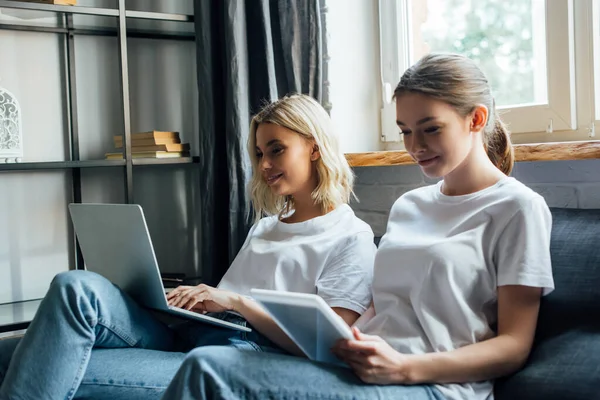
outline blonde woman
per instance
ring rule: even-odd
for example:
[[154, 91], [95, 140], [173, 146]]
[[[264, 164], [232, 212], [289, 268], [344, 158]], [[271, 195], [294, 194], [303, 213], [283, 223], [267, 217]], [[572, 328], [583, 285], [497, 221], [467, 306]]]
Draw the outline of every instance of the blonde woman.
[[[143, 309], [103, 277], [86, 271], [75, 271], [59, 274], [54, 280], [36, 316], [14, 354], [9, 367], [0, 365], [0, 380], [6, 370], [0, 392], [0, 399], [70, 399], [74, 397], [150, 398], [160, 396], [184, 357], [165, 357], [148, 373], [144, 367], [156, 358], [154, 350], [184, 352], [203, 345], [228, 345], [239, 348], [264, 351], [299, 353], [297, 348], [258, 305], [248, 296], [251, 287], [318, 294], [351, 326], [371, 303], [371, 283], [375, 249], [372, 231], [368, 225], [356, 217], [347, 204], [352, 194], [353, 175], [340, 148], [327, 114], [317, 102], [308, 96], [293, 95], [268, 105], [252, 120], [249, 138], [249, 149], [253, 169], [251, 196], [257, 218], [243, 246], [217, 288], [201, 285], [194, 287], [182, 286], [169, 293], [168, 300], [171, 305], [199, 312], [223, 313], [221, 317], [238, 324], [252, 326], [253, 333], [239, 332], [191, 322], [173, 328], [162, 323], [148, 310]], [[85, 373], [90, 358], [97, 348], [123, 348], [122, 359], [112, 359], [105, 365], [93, 369], [94, 374]], [[126, 365], [139, 365], [140, 372], [128, 371], [123, 375], [118, 374], [126, 357]], [[4, 352], [0, 357], [6, 365], [11, 357]], [[9, 346], [0, 344], [0, 353]], [[142, 348], [133, 353], [127, 348]]]

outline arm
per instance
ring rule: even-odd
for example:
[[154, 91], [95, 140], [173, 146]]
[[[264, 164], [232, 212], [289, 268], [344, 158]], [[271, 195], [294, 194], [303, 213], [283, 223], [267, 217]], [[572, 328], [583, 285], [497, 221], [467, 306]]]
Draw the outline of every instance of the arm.
[[333, 311], [337, 314], [350, 326], [351, 326], [357, 321], [360, 316], [360, 314], [355, 311], [339, 307], [332, 307]]
[[433, 353], [415, 356], [409, 363], [409, 378], [412, 383], [434, 382], [439, 383], [471, 382], [492, 379], [515, 372], [523, 366], [527, 359], [531, 349], [534, 337], [541, 295], [541, 288], [521, 286], [503, 286], [498, 288], [498, 335], [494, 338], [449, 352]]
[[355, 326], [360, 329], [361, 327], [362, 326], [372, 319], [376, 314], [375, 308], [374, 306], [374, 302], [372, 301], [368, 309], [354, 322], [354, 326]]
[[355, 340], [342, 341], [334, 348], [334, 352], [343, 360], [347, 362], [362, 380], [369, 383], [384, 384], [458, 383], [479, 381], [491, 379], [514, 372], [524, 364], [529, 354], [534, 337], [541, 294], [541, 289], [527, 286], [503, 286], [498, 288], [498, 325], [499, 331], [497, 337], [448, 352], [430, 353], [419, 355], [404, 355], [394, 350], [381, 337], [362, 334], [354, 327]]

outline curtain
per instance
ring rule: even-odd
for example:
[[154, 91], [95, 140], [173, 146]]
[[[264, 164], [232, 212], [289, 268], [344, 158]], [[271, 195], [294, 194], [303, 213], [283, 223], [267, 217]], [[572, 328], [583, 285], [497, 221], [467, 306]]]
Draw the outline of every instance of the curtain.
[[200, 210], [199, 255], [203, 281], [214, 286], [218, 283], [244, 242], [252, 220], [250, 200], [247, 195], [247, 184], [252, 173], [246, 148], [251, 116], [257, 112], [263, 104], [290, 93], [302, 93], [310, 95], [320, 101], [322, 96], [322, 29], [320, 13], [320, 0], [194, 0], [196, 41], [197, 75], [199, 102], [199, 192]]

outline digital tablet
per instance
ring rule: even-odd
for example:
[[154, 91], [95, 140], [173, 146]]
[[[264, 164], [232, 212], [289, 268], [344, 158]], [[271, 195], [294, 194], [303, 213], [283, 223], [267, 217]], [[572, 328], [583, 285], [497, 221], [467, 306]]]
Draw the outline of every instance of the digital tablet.
[[320, 296], [312, 294], [306, 294], [258, 289], [251, 289], [251, 296], [262, 305], [278, 325], [295, 343], [310, 360], [348, 366], [336, 357], [330, 350], [339, 339], [354, 339], [352, 331], [342, 318], [333, 311]]

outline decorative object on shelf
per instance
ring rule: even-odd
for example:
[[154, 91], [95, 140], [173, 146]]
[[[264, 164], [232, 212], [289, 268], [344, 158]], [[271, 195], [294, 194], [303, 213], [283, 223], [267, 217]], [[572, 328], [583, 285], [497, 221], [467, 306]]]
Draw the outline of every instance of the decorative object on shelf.
[[[168, 158], [189, 157], [190, 144], [181, 142], [178, 132], [164, 131], [150, 131], [148, 132], [131, 133], [131, 146], [132, 158]], [[115, 135], [114, 140], [115, 148], [119, 149], [123, 148], [123, 135]], [[106, 159], [123, 159], [122, 151], [117, 153], [105, 153]]]
[[21, 110], [18, 101], [14, 95], [4, 88], [0, 87], [0, 162], [21, 162], [23, 155], [22, 124], [21, 126]]
[[33, 2], [46, 4], [63, 5], [75, 5], [77, 4], [77, 0], [18, 0], [20, 1], [29, 2]]

